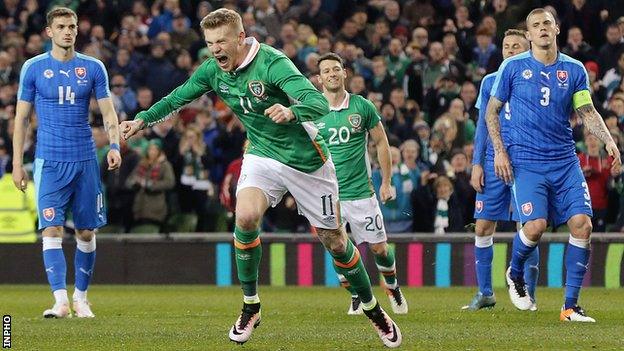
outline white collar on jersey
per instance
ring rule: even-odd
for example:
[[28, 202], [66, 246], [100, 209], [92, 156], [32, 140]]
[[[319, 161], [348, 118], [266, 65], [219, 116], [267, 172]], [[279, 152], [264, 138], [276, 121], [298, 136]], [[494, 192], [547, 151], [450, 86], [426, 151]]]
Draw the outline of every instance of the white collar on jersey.
[[345, 89], [345, 97], [341, 104], [335, 107], [330, 106], [329, 109], [331, 111], [339, 111], [345, 109], [347, 109], [349, 105], [350, 95]]
[[260, 46], [259, 42], [253, 37], [247, 37], [244, 41], [246, 45], [247, 44], [251, 46], [247, 55], [244, 60], [239, 67], [236, 68], [235, 71], [239, 71], [243, 69], [250, 64], [257, 54], [259, 50]]

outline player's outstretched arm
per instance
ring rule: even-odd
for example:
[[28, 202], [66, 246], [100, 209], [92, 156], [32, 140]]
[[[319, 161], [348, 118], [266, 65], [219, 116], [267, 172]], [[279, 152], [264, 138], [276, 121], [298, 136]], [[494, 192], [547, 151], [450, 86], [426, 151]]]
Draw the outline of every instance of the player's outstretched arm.
[[605, 143], [605, 147], [609, 155], [613, 158], [612, 165], [612, 174], [619, 174], [621, 171], [621, 160], [620, 153], [617, 146], [604, 122], [602, 118], [593, 105], [590, 99], [590, 103], [584, 105], [576, 108], [576, 112], [582, 119], [584, 124], [590, 133], [591, 133]]
[[114, 170], [119, 168], [121, 164], [120, 146], [119, 148], [120, 136], [118, 123], [118, 118], [111, 98], [109, 97], [97, 99], [98, 105], [103, 117], [104, 128], [108, 135], [109, 141], [110, 149], [107, 155], [108, 170]]
[[150, 107], [148, 110], [139, 112], [133, 121], [125, 121], [121, 123], [120, 128], [123, 138], [128, 139], [137, 132], [145, 127], [150, 127], [163, 121], [169, 116], [182, 107], [206, 93], [212, 90], [209, 79], [213, 74], [209, 65], [212, 59], [208, 59], [202, 64], [197, 69], [187, 81], [173, 90], [173, 91]]
[[500, 112], [503, 106], [503, 102], [499, 100], [494, 96], [491, 96], [488, 103], [486, 111], [486, 122], [495, 153], [495, 158], [494, 163], [496, 175], [501, 178], [507, 183], [511, 183], [513, 179], [513, 174], [511, 164], [502, 140], [500, 129], [500, 122], [499, 118]]
[[375, 143], [382, 176], [382, 182], [379, 191], [379, 195], [382, 203], [395, 198], [396, 196], [396, 191], [391, 185], [392, 170], [391, 155], [388, 141], [383, 124], [380, 121], [374, 128], [370, 129], [370, 135]]
[[32, 104], [22, 100], [18, 100], [16, 107], [15, 124], [13, 138], [13, 171], [12, 175], [15, 187], [23, 192], [27, 189], [28, 177], [23, 167], [23, 154], [24, 142], [29, 123], [29, 118], [32, 111]]

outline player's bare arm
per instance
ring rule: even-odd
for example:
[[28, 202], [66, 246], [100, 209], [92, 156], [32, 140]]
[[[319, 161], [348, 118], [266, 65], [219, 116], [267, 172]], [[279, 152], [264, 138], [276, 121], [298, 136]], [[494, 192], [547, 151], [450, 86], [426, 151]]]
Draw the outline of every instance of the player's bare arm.
[[500, 112], [504, 103], [493, 96], [489, 99], [486, 111], [486, 122], [494, 150], [495, 154], [494, 166], [496, 175], [501, 178], [507, 183], [511, 183], [513, 176], [512, 167], [501, 137], [500, 128], [500, 122], [499, 118]]
[[379, 195], [382, 202], [383, 203], [396, 197], [396, 191], [394, 187], [392, 187], [391, 180], [392, 169], [390, 149], [386, 133], [382, 123], [380, 122], [373, 128], [369, 132], [376, 145], [378, 161], [380, 165], [382, 177], [382, 181]]
[[121, 157], [119, 149], [120, 136], [119, 132], [118, 119], [111, 97], [107, 97], [98, 100], [98, 105], [102, 114], [103, 118], [104, 127], [109, 139], [110, 149], [107, 154], [108, 170], [114, 170], [119, 168], [121, 164]]
[[23, 154], [24, 142], [29, 123], [29, 118], [32, 111], [32, 104], [28, 102], [19, 100], [16, 106], [15, 124], [13, 138], [13, 171], [12, 176], [15, 187], [23, 192], [27, 189], [28, 177], [23, 167]]
[[620, 153], [617, 146], [612, 137], [602, 118], [593, 105], [592, 103], [577, 107], [576, 112], [582, 119], [584, 124], [589, 131], [591, 133], [605, 143], [605, 148], [610, 156], [613, 158], [612, 165], [612, 173], [617, 174], [621, 173], [621, 162]]

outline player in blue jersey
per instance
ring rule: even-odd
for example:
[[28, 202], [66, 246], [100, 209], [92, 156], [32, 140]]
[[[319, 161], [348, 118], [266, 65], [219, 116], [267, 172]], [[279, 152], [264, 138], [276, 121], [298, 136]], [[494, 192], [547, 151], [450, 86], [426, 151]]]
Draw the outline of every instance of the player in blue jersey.
[[[475, 263], [479, 290], [470, 303], [462, 308], [475, 311], [487, 307], [493, 307], [496, 303], [491, 281], [491, 271], [493, 256], [493, 234], [496, 228], [496, 220], [510, 220], [511, 187], [498, 178], [494, 172], [494, 152], [488, 136], [485, 115], [486, 108], [490, 95], [490, 91], [496, 77], [496, 71], [483, 77], [476, 106], [479, 110], [479, 118], [477, 124], [471, 181], [472, 186], [477, 192], [474, 216], [476, 220], [475, 234]], [[506, 31], [503, 41], [502, 54], [505, 59], [529, 50], [529, 43], [523, 30], [511, 29]], [[534, 293], [538, 275], [539, 253], [537, 248], [525, 263], [525, 277], [528, 287], [528, 291], [533, 303], [531, 310], [537, 310]], [[504, 141], [506, 131], [504, 122], [512, 116], [507, 103], [501, 115], [501, 133]]]
[[[560, 314], [560, 321], [595, 322], [578, 304], [579, 293], [589, 262], [592, 209], [589, 191], [575, 153], [575, 146], [569, 121], [574, 110], [582, 119], [585, 127], [605, 143], [607, 152], [612, 158], [612, 171], [617, 174], [621, 169], [620, 153], [600, 115], [594, 108], [590, 94], [589, 80], [584, 67], [580, 62], [560, 53], [557, 48], [556, 39], [559, 29], [552, 14], [541, 7], [530, 12], [526, 19], [528, 31], [527, 36], [532, 45], [531, 51], [507, 59], [502, 63], [492, 89], [486, 113], [487, 124], [495, 153], [495, 173], [508, 183], [512, 183], [516, 206], [523, 227], [514, 238], [511, 263], [506, 275], [511, 300], [518, 309], [525, 310], [531, 308], [531, 302], [524, 279], [524, 263], [536, 246], [550, 218], [555, 226], [567, 223], [571, 232], [565, 258], [566, 275], [565, 301]], [[507, 101], [512, 112], [505, 144], [502, 139], [499, 114]]]
[[13, 145], [13, 180], [17, 188], [24, 191], [27, 183], [27, 176], [23, 167], [23, 152], [25, 136], [33, 106], [38, 120], [36, 155], [34, 170], [39, 223], [43, 238], [43, 259], [48, 280], [55, 299], [54, 307], [43, 312], [45, 318], [61, 318], [71, 316], [66, 286], [66, 263], [62, 248], [63, 227], [67, 211], [71, 210], [76, 230], [75, 281], [72, 308], [77, 317], [89, 318], [94, 317], [87, 300], [87, 290], [94, 268], [96, 244], [94, 230], [106, 224], [106, 216], [103, 206], [103, 196], [94, 144], [88, 119], [89, 102], [93, 93], [96, 97], [110, 141], [110, 150], [106, 156], [110, 170], [117, 169], [121, 163], [118, 122], [109, 91], [107, 73], [103, 64], [97, 59], [75, 52], [74, 47], [77, 31], [77, 15], [70, 9], [61, 7], [51, 10], [47, 15], [46, 32], [52, 42], [52, 50], [25, 61], [21, 71]]

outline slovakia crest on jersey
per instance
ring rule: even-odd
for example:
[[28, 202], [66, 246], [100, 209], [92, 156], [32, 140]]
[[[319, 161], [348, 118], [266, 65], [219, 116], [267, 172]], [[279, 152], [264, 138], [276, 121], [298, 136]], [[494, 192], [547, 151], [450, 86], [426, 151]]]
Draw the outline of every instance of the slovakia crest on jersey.
[[55, 211], [53, 207], [51, 207], [49, 208], [43, 209], [42, 213], [45, 220], [49, 222], [53, 220], [55, 216]]
[[85, 79], [86, 75], [87, 72], [85, 67], [75, 67], [75, 72], [76, 76], [80, 79]]
[[475, 203], [475, 208], [477, 213], [481, 213], [483, 210], [483, 201], [479, 200], [478, 199]]
[[568, 72], [565, 70], [557, 70], [556, 75], [559, 82], [563, 84], [567, 82], [568, 78]]
[[527, 216], [531, 215], [533, 211], [533, 207], [532, 202], [529, 202], [522, 204], [521, 208], [522, 212], [525, 216]]

